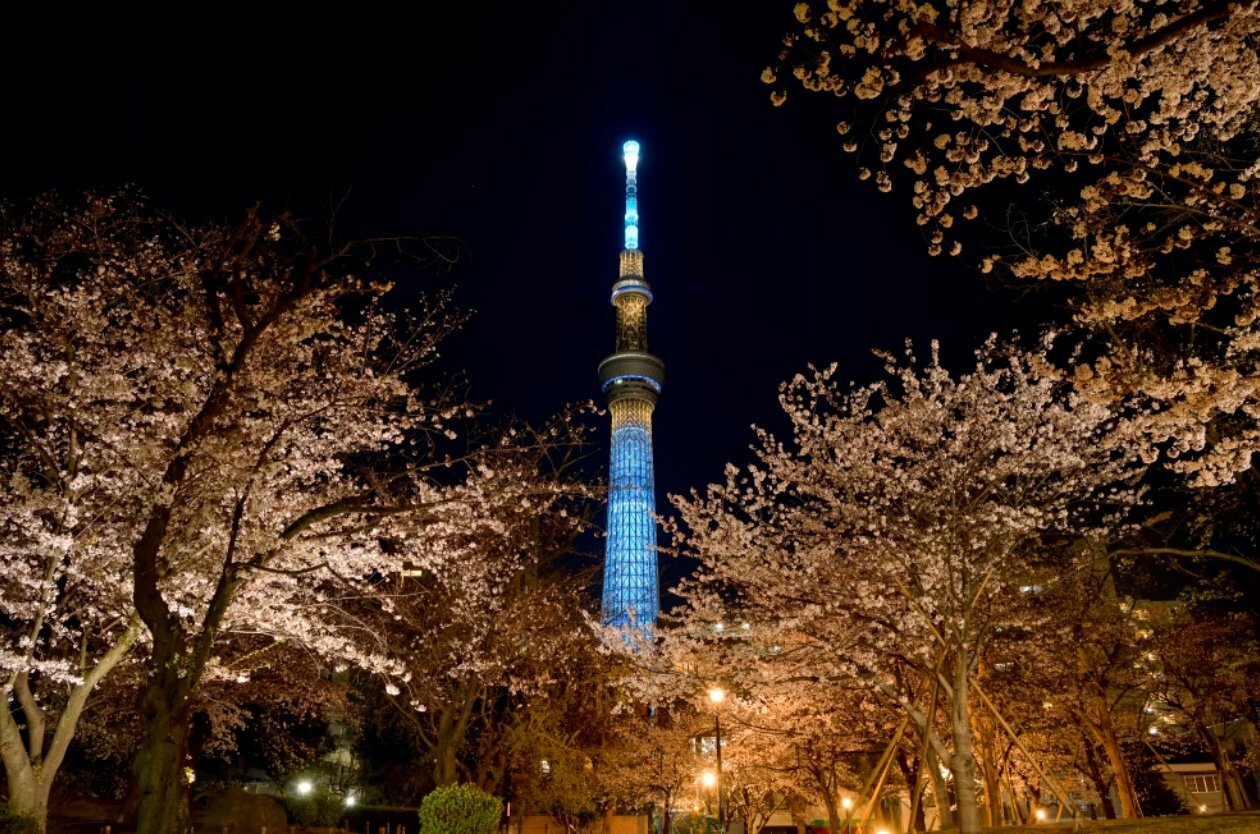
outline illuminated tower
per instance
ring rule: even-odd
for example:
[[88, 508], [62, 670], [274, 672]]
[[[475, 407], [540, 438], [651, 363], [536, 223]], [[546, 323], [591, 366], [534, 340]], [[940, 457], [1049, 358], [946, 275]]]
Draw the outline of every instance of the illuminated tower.
[[623, 145], [627, 184], [623, 251], [620, 255], [619, 280], [613, 285], [611, 301], [616, 311], [616, 351], [600, 363], [598, 373], [611, 415], [611, 454], [607, 533], [602, 600], [602, 622], [621, 627], [636, 624], [647, 628], [655, 624], [659, 609], [651, 418], [664, 378], [664, 364], [647, 350], [647, 308], [653, 297], [643, 274], [643, 255], [639, 249], [636, 169], [639, 158], [639, 144], [632, 140]]

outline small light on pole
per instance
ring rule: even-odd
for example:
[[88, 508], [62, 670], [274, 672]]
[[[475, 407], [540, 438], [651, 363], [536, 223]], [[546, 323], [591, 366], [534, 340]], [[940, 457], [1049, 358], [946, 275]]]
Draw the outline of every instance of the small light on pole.
[[716, 786], [717, 782], [717, 777], [714, 771], [706, 769], [700, 774], [700, 781], [703, 787], [708, 788], [712, 788]]
[[357, 802], [357, 798], [353, 795], [346, 795], [344, 802], [347, 807], [354, 807]]
[[[720, 720], [720, 714], [715, 710], [715, 757], [716, 769], [715, 780], [717, 799], [718, 820], [720, 825], [725, 825], [725, 813], [721, 781], [722, 769], [722, 752]], [[720, 687], [710, 687], [707, 693], [709, 700], [716, 707], [718, 707], [725, 701], [726, 691]]]
[[309, 779], [303, 779], [296, 784], [296, 790], [299, 795], [304, 796], [308, 795], [312, 792], [313, 786]]
[[853, 799], [847, 795], [841, 798], [840, 804], [845, 816], [845, 834], [849, 834], [852, 818]]
[[1047, 813], [1046, 809], [1042, 808], [1038, 808], [1034, 811], [1034, 815], [1037, 822], [1045, 822], [1047, 818]]

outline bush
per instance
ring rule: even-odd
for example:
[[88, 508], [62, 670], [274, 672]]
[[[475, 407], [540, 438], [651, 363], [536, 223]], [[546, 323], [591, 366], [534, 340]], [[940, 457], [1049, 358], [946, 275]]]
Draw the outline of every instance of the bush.
[[337, 823], [343, 812], [343, 802], [339, 797], [335, 796], [325, 788], [320, 788], [305, 796], [284, 796], [283, 803], [286, 813], [291, 823], [304, 826], [331, 827]]
[[463, 784], [436, 788], [424, 798], [419, 809], [420, 834], [497, 834], [502, 813], [502, 802], [472, 785]]

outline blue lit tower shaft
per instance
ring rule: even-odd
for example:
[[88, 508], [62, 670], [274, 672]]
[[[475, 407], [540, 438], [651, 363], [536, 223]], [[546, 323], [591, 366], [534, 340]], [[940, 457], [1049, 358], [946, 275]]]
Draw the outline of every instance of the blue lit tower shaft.
[[651, 418], [664, 378], [663, 362], [647, 351], [647, 308], [653, 297], [643, 274], [643, 257], [639, 247], [637, 179], [638, 143], [630, 141], [624, 147], [627, 176], [625, 226], [625, 249], [621, 252], [619, 278], [613, 287], [612, 302], [616, 311], [616, 351], [599, 364], [599, 378], [609, 406], [612, 432], [607, 534], [602, 601], [602, 621], [608, 626], [651, 628], [656, 622], [659, 608]]

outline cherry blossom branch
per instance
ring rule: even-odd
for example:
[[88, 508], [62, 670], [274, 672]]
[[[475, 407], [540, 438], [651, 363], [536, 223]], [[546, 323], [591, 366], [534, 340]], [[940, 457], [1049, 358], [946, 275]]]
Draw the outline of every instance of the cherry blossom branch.
[[[1003, 71], [1029, 79], [1082, 74], [1107, 68], [1114, 60], [1112, 55], [1104, 51], [1074, 59], [1044, 62], [1036, 64], [993, 50], [967, 44], [957, 35], [925, 19], [917, 22], [907, 35], [894, 46], [904, 50], [905, 43], [917, 36], [930, 43], [947, 47], [957, 52], [960, 57], [947, 59], [924, 68], [916, 78], [915, 86], [935, 72], [960, 64], [973, 64]], [[1140, 57], [1170, 43], [1190, 30], [1230, 16], [1243, 4], [1232, 2], [1216, 3], [1180, 18], [1136, 41], [1125, 51], [1135, 57]]]
[[1248, 557], [1228, 553], [1211, 549], [1188, 549], [1168, 547], [1147, 547], [1145, 548], [1124, 548], [1111, 550], [1110, 555], [1118, 556], [1139, 555], [1165, 555], [1186, 558], [1210, 558], [1219, 559], [1244, 566], [1255, 571], [1260, 571], [1260, 562]]

